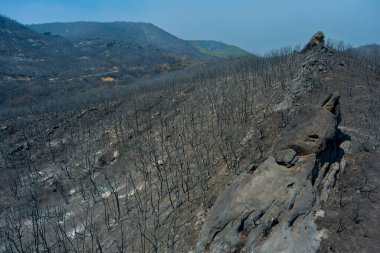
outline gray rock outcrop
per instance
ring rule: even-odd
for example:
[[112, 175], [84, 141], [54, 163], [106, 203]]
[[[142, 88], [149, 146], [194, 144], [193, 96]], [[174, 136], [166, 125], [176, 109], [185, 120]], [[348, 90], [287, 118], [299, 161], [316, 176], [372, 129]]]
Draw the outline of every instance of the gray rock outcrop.
[[334, 51], [330, 48], [325, 47], [323, 43], [320, 43], [311, 50], [301, 51], [306, 53], [304, 58], [302, 57], [301, 67], [299, 71], [296, 76], [292, 79], [285, 82], [284, 86], [285, 88], [285, 92], [283, 100], [274, 107], [274, 111], [283, 111], [292, 108], [294, 103], [306, 92], [311, 90], [315, 83], [318, 83], [322, 76], [326, 73], [329, 66], [334, 56]]
[[311, 50], [316, 47], [320, 45], [324, 46], [324, 40], [325, 36], [323, 32], [321, 31], [319, 31], [313, 35], [310, 39], [308, 43], [306, 44], [301, 52], [303, 53], [309, 50]]
[[287, 130], [283, 131], [273, 144], [271, 154], [252, 174], [244, 173], [238, 176], [217, 199], [214, 205], [209, 212], [204, 224], [199, 240], [197, 252], [314, 252], [318, 249], [321, 238], [325, 236], [324, 231], [318, 231], [314, 222], [321, 198], [326, 199], [331, 189], [331, 179], [335, 180], [337, 171], [335, 167], [339, 167], [339, 163], [335, 163], [338, 155], [336, 143], [339, 95], [330, 95], [321, 105], [309, 108], [300, 114], [298, 118]]

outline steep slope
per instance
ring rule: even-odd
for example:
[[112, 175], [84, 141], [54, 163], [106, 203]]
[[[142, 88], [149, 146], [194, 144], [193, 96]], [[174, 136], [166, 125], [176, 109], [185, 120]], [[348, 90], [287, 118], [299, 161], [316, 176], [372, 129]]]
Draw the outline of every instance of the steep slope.
[[380, 210], [380, 193], [379, 189], [380, 175], [379, 165], [380, 157], [380, 77], [379, 73], [380, 67], [380, 56], [379, 51], [374, 51], [370, 54], [352, 54], [347, 52], [343, 53], [336, 52], [331, 59], [328, 73], [320, 84], [313, 87], [309, 94], [301, 102], [311, 101], [311, 95], [338, 90], [341, 96], [340, 104], [341, 120], [339, 129], [341, 133], [340, 140], [349, 140], [343, 153], [342, 162], [346, 165], [340, 167], [336, 177], [337, 181], [332, 192], [331, 198], [322, 205], [323, 215], [317, 220], [319, 228], [328, 231], [327, 235], [322, 241], [321, 246], [318, 252], [380, 252], [380, 246], [379, 216]]
[[[314, 252], [318, 249], [320, 240], [319, 235], [324, 231], [317, 231], [314, 214], [319, 210], [321, 201], [326, 201], [331, 189], [322, 187], [334, 183], [335, 168], [340, 166], [336, 150], [337, 128], [336, 120], [338, 115], [337, 106], [339, 99], [338, 95], [331, 95], [318, 106], [304, 108], [305, 112], [291, 123], [290, 127], [281, 133], [274, 143], [271, 154], [253, 173], [243, 173], [236, 178], [218, 198], [210, 211], [203, 227], [197, 252]], [[320, 192], [316, 191], [319, 188], [324, 188]], [[331, 170], [325, 170], [331, 166]]]
[[[0, 141], [0, 168], [4, 172], [0, 178], [0, 252], [21, 251], [175, 252], [214, 251], [228, 251], [278, 252], [282, 249], [291, 252], [379, 252], [379, 174], [380, 82], [378, 58], [359, 57], [351, 52], [318, 46], [302, 53], [288, 51], [262, 58], [250, 56], [223, 61], [147, 81], [143, 80], [128, 86], [109, 86], [82, 92], [73, 91], [60, 100], [49, 103], [42, 101], [21, 112], [13, 110], [7, 113], [1, 111]], [[325, 96], [335, 92], [341, 93], [338, 101], [338, 96]]]
[[228, 58], [229, 57], [235, 57], [246, 56], [250, 55], [250, 53], [236, 46], [226, 44], [222, 42], [209, 40], [190, 40], [189, 42], [196, 48], [201, 52], [207, 55], [218, 57]]
[[[293, 53], [272, 65], [271, 59], [254, 58], [234, 59], [163, 77], [150, 82], [144, 81], [128, 86], [108, 86], [102, 89], [71, 93], [53, 103], [46, 103], [42, 100], [21, 113], [15, 110], [2, 114], [0, 167], [5, 173], [0, 179], [0, 250], [34, 250], [33, 237], [40, 249], [65, 248], [79, 252], [95, 250], [106, 252], [121, 250], [125, 252], [145, 252], [153, 250], [160, 252], [188, 252], [195, 249], [203, 218], [219, 192], [238, 171], [240, 161], [253, 161], [265, 156], [265, 144], [276, 132], [275, 128], [259, 126], [251, 131], [251, 125], [255, 122], [266, 124], [266, 115], [263, 109], [268, 106], [270, 88], [264, 89], [266, 83], [275, 83], [289, 74], [266, 75], [265, 70], [279, 70], [285, 66], [292, 71], [299, 68]], [[21, 228], [25, 232], [19, 241], [11, 244], [17, 233], [11, 225], [20, 220]], [[32, 232], [33, 223], [44, 225], [44, 231]], [[261, 131], [263, 135], [256, 145], [255, 141]], [[248, 131], [252, 132], [252, 138], [245, 138]], [[281, 89], [272, 93], [281, 95]], [[271, 122], [278, 122], [272, 118], [267, 119]]]
[[[218, 197], [214, 205], [207, 214], [198, 243], [198, 252], [368, 252], [379, 252], [379, 223], [380, 197], [379, 186], [380, 172], [378, 168], [380, 155], [379, 151], [380, 141], [379, 99], [380, 95], [379, 54], [375, 52], [358, 54], [347, 51], [340, 52], [318, 45], [307, 50], [301, 59], [302, 66], [299, 76], [286, 82], [286, 92], [281, 103], [269, 102], [273, 106], [266, 111], [269, 118], [275, 118], [275, 112], [281, 112], [284, 120], [290, 123], [273, 144], [265, 161], [247, 166], [248, 173], [243, 173], [234, 179]], [[320, 111], [307, 107], [311, 104], [327, 104], [329, 109], [335, 114], [335, 124], [332, 116], [321, 118]], [[324, 94], [337, 91], [340, 95], [339, 105], [324, 100]], [[273, 125], [269, 121], [265, 127]]]
[[77, 40], [101, 38], [110, 41], [114, 40], [123, 41], [132, 44], [132, 45], [144, 47], [149, 46], [179, 55], [183, 55], [195, 60], [204, 60], [208, 58], [193, 47], [189, 43], [174, 36], [150, 23], [120, 22], [105, 23], [95, 22], [72, 22], [70, 23], [58, 23], [36, 24], [28, 26], [32, 29], [41, 33], [48, 32], [68, 38]]

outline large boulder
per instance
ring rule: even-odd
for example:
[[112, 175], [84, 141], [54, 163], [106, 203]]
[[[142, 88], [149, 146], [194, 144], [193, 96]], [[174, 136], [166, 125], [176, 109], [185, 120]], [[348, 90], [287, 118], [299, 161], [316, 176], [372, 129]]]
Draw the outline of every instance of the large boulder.
[[[278, 137], [273, 147], [273, 155], [278, 163], [287, 165], [293, 160], [295, 156], [299, 156], [311, 154], [317, 154], [326, 148], [327, 143], [335, 137], [336, 131], [336, 108], [339, 97], [338, 95], [329, 95], [327, 99], [319, 106], [315, 107], [311, 107], [301, 112], [297, 120], [292, 123], [289, 128]], [[292, 157], [288, 155], [292, 153]], [[291, 161], [287, 161], [290, 157]]]
[[[329, 177], [328, 168], [334, 161], [335, 147], [334, 140], [337, 130], [337, 120], [336, 109], [339, 99], [339, 95], [331, 95], [319, 106], [308, 108], [291, 126], [278, 137], [272, 148], [272, 153], [252, 174], [244, 173], [238, 176], [217, 199], [214, 205], [210, 210], [204, 224], [199, 240], [197, 252], [314, 252], [318, 249], [320, 240], [324, 235], [323, 231], [318, 231], [314, 222], [316, 213], [319, 208], [319, 203], [321, 194], [319, 190], [326, 182]], [[324, 173], [318, 173], [323, 167]]]

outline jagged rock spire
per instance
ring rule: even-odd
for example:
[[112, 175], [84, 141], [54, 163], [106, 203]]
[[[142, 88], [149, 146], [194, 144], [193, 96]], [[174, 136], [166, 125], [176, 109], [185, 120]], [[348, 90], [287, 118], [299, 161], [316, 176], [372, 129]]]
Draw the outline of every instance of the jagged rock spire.
[[309, 50], [311, 50], [316, 47], [320, 45], [323, 46], [324, 44], [324, 40], [325, 36], [323, 32], [321, 31], [319, 31], [313, 35], [310, 39], [308, 43], [306, 44], [301, 52], [304, 53]]

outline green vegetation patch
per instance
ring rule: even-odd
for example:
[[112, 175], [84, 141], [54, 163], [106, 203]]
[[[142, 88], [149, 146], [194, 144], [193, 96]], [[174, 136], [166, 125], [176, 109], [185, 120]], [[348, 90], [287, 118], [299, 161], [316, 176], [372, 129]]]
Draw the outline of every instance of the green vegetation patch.
[[192, 40], [194, 41], [189, 41], [192, 45], [202, 53], [211, 56], [226, 58], [231, 57], [238, 57], [250, 55], [250, 53], [236, 46], [226, 44], [221, 42], [208, 40], [202, 41], [204, 40]]

